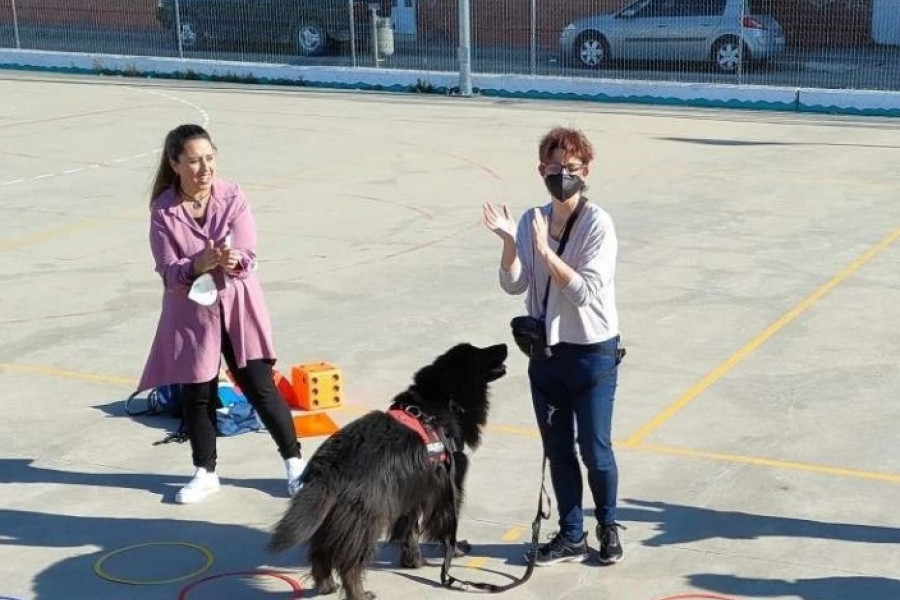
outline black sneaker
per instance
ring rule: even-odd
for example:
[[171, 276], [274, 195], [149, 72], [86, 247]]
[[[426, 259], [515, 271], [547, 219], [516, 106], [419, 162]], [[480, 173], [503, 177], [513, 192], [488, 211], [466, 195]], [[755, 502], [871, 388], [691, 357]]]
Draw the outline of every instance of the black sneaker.
[[619, 535], [618, 529], [628, 529], [618, 523], [612, 522], [610, 523], [597, 525], [596, 532], [600, 545], [598, 556], [599, 560], [602, 564], [611, 564], [616, 563], [622, 560], [624, 554]]
[[[585, 533], [579, 542], [571, 542], [565, 539], [562, 533], [556, 533], [552, 538], [550, 542], [538, 546], [535, 562], [535, 566], [547, 566], [563, 562], [584, 562], [588, 557], [587, 537]], [[526, 561], [530, 561], [533, 553], [530, 549], [524, 556]]]

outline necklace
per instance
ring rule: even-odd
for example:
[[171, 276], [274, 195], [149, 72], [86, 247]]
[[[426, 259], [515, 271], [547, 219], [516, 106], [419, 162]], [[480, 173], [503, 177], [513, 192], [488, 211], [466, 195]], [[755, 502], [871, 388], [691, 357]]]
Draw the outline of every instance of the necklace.
[[200, 199], [197, 199], [187, 194], [182, 190], [179, 191], [183, 199], [184, 200], [190, 203], [192, 207], [196, 210], [200, 210], [204, 208], [208, 202], [211, 196], [211, 191], [204, 197]]

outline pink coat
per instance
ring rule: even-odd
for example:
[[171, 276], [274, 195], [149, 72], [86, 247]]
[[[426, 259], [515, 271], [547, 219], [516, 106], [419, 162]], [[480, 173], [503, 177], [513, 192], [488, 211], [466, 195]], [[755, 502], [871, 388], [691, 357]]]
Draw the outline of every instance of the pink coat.
[[[159, 195], [151, 208], [150, 246], [164, 289], [160, 319], [138, 389], [147, 390], [166, 384], [203, 382], [212, 380], [219, 373], [221, 352], [221, 324], [220, 309], [224, 312], [226, 329], [239, 367], [243, 367], [249, 359], [275, 359], [270, 320], [256, 272], [256, 228], [245, 194], [236, 184], [218, 179], [214, 182], [205, 223], [201, 226], [188, 214], [174, 187]], [[210, 306], [202, 306], [187, 297], [193, 279], [192, 260], [203, 251], [210, 239], [219, 247], [230, 233], [232, 247], [241, 251], [242, 256], [234, 273], [228, 275], [219, 267], [211, 272], [218, 287], [218, 301]]]

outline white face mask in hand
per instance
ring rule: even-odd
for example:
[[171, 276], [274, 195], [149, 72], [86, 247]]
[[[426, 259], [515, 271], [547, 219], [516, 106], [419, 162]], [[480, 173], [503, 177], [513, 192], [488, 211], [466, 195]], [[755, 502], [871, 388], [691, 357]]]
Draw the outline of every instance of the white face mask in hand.
[[188, 298], [197, 303], [204, 306], [208, 306], [212, 305], [216, 302], [218, 295], [218, 291], [214, 279], [210, 273], [204, 273], [194, 281], [188, 294]]

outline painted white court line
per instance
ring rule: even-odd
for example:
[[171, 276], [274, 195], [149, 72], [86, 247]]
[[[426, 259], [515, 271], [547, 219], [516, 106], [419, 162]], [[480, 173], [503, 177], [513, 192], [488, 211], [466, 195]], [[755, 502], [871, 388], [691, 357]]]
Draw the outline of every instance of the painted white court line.
[[[34, 182], [59, 176], [76, 174], [88, 169], [98, 168], [102, 166], [109, 166], [161, 153], [160, 147], [127, 156], [116, 158], [102, 162], [92, 164], [86, 167], [73, 168], [51, 173], [46, 173], [27, 178], [12, 179], [0, 182], [0, 186], [5, 187], [30, 182]], [[210, 121], [209, 113], [201, 106], [193, 102], [166, 92], [155, 90], [134, 87], [137, 91], [162, 97], [188, 106], [197, 111], [202, 116], [202, 127], [207, 128]]]

